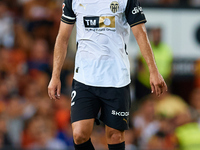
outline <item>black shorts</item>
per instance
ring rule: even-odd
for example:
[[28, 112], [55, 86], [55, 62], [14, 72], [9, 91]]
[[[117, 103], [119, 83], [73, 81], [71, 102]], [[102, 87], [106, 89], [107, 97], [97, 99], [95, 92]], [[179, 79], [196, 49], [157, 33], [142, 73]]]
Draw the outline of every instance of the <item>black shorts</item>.
[[86, 85], [79, 82], [75, 80], [73, 80], [72, 88], [71, 115], [71, 123], [81, 120], [94, 118], [98, 117], [97, 116], [100, 109], [101, 116], [100, 114], [100, 119], [103, 123], [112, 128], [120, 130], [127, 130], [129, 126], [129, 112], [131, 104], [130, 97], [130, 92], [129, 85], [126, 86], [121, 88], [105, 87], [95, 87]]

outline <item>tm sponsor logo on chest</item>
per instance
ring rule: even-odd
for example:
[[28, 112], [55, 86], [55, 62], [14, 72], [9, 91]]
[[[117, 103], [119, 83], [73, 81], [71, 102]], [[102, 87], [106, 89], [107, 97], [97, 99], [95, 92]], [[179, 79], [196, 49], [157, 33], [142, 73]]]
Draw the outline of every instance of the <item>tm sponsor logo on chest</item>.
[[92, 16], [88, 17], [86, 16], [84, 17], [83, 17], [85, 29], [87, 31], [116, 31], [115, 26], [115, 16]]

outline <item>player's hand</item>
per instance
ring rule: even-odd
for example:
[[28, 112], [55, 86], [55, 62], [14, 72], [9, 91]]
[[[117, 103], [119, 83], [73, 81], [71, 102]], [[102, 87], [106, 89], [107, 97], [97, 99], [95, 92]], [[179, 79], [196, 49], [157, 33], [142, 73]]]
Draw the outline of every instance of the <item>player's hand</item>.
[[50, 98], [50, 99], [54, 99], [55, 100], [60, 99], [61, 89], [61, 83], [60, 79], [56, 78], [52, 78], [49, 84], [48, 89], [48, 94]]
[[167, 86], [163, 78], [159, 72], [157, 70], [156, 72], [150, 73], [150, 82], [152, 93], [156, 93], [157, 96], [160, 96], [163, 92], [167, 91]]

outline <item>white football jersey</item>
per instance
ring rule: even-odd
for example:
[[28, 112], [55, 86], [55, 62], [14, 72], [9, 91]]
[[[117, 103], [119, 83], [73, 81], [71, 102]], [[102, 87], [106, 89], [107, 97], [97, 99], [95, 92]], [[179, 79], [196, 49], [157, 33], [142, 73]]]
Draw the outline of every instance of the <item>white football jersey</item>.
[[63, 4], [63, 12], [61, 20], [62, 21], [68, 24], [74, 24], [76, 21], [77, 33], [77, 49], [75, 62], [74, 79], [78, 81], [87, 85], [101, 87], [122, 87], [128, 85], [130, 82], [130, 67], [129, 63], [128, 54], [126, 47], [129, 38], [130, 28], [131, 27], [141, 23], [145, 23], [146, 21], [145, 17], [141, 8], [137, 0], [70, 0], [65, 0]]

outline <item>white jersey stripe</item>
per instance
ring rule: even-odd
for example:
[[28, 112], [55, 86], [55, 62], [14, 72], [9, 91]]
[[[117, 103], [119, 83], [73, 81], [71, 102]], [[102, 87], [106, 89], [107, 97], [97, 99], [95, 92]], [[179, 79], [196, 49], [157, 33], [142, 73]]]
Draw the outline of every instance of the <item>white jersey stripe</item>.
[[67, 16], [63, 14], [61, 15], [66, 18], [71, 20], [75, 20], [77, 18], [73, 17]]

